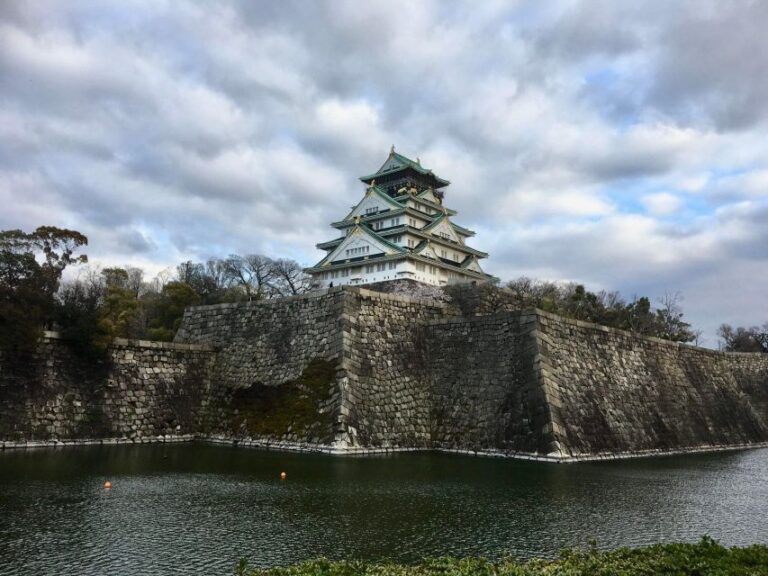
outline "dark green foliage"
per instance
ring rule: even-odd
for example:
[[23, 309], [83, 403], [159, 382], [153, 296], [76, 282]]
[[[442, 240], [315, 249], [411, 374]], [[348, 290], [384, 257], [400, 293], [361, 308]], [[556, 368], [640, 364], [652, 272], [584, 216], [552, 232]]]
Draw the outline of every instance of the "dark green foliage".
[[449, 285], [444, 289], [463, 315], [487, 314], [505, 310], [518, 310], [536, 308], [563, 316], [674, 341], [689, 342], [695, 340], [698, 335], [683, 318], [680, 302], [683, 298], [678, 294], [665, 294], [654, 310], [648, 297], [639, 297], [628, 303], [617, 292], [590, 292], [581, 284], [561, 284], [522, 277], [507, 283], [503, 288], [489, 284], [463, 284]]
[[110, 340], [110, 334], [106, 332], [100, 324], [101, 308], [103, 293], [103, 288], [98, 282], [88, 281], [78, 281], [65, 284], [60, 290], [57, 296], [54, 315], [55, 324], [70, 348], [79, 356], [94, 358], [101, 356]]
[[667, 544], [635, 549], [625, 548], [602, 553], [594, 549], [563, 552], [558, 560], [533, 560], [528, 562], [504, 561], [496, 563], [480, 558], [467, 558], [463, 559], [443, 558], [425, 561], [421, 564], [410, 566], [391, 564], [371, 564], [355, 561], [334, 562], [322, 559], [283, 568], [263, 569], [249, 569], [246, 561], [241, 561], [235, 569], [236, 576], [532, 576], [650, 576], [657, 575], [680, 576], [758, 576], [768, 574], [768, 546], [758, 545], [742, 548], [726, 548], [706, 536], [697, 544]]
[[170, 282], [164, 286], [155, 306], [154, 317], [150, 324], [148, 334], [152, 340], [171, 341], [179, 327], [186, 307], [200, 304], [200, 297], [191, 286], [183, 282]]
[[74, 251], [87, 244], [87, 238], [78, 232], [54, 227], [39, 227], [32, 234], [18, 230], [0, 231], [0, 346], [28, 351], [34, 348], [44, 327], [53, 321], [55, 302], [54, 298], [64, 269], [69, 265], [88, 261], [86, 255], [74, 256]]

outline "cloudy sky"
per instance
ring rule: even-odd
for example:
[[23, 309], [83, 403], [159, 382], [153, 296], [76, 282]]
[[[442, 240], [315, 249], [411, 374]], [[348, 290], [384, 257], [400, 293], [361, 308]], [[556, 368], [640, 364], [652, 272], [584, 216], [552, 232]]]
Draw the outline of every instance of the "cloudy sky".
[[321, 256], [313, 244], [336, 236], [327, 225], [342, 216], [364, 191], [357, 178], [378, 168], [392, 145], [451, 181], [445, 203], [459, 211], [458, 223], [478, 230], [474, 245], [490, 253], [486, 270], [506, 280], [520, 275], [583, 282], [591, 289], [618, 289], [627, 296], [682, 291], [687, 316], [713, 343], [718, 323], [757, 324], [768, 318], [768, 1], [437, 2], [419, 1], [246, 2], [122, 1], [0, 3], [0, 229], [54, 225], [76, 229], [88, 235], [91, 261], [142, 266], [153, 273], [184, 260], [253, 252], [291, 257], [309, 266]]

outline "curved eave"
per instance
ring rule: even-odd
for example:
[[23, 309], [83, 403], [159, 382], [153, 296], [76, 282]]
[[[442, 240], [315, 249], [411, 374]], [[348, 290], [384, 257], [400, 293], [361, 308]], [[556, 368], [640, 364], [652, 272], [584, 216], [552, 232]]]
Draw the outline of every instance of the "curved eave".
[[319, 263], [312, 267], [303, 269], [307, 273], [322, 272], [352, 266], [356, 266], [365, 265], [373, 263], [385, 261], [401, 260], [412, 255], [405, 253], [373, 256], [363, 259], [359, 259], [339, 261], [334, 264], [329, 263], [325, 265], [321, 265]]
[[[369, 215], [361, 216], [360, 222], [367, 223], [383, 218], [387, 218], [404, 214], [407, 210], [405, 207], [393, 210], [381, 211]], [[345, 218], [344, 220], [331, 223], [331, 227], [338, 229], [344, 229], [355, 225], [355, 222], [353, 218]]]
[[426, 170], [415, 165], [411, 165], [407, 166], [403, 166], [363, 176], [359, 178], [364, 183], [369, 184], [375, 179], [382, 179], [394, 175], [412, 170], [419, 175], [427, 177], [433, 184], [434, 188], [442, 188], [450, 185], [450, 181], [441, 178], [437, 176], [430, 170]]
[[[382, 190], [377, 186], [373, 186], [374, 193], [390, 206], [392, 207], [391, 210], [396, 210], [406, 207]], [[350, 211], [344, 219], [344, 220], [349, 219], [354, 212], [367, 197], [370, 190], [370, 186], [363, 197]]]
[[431, 207], [438, 211], [438, 215], [444, 211], [449, 215], [455, 215], [458, 213], [456, 211], [422, 198], [418, 198], [417, 196], [413, 196], [409, 194], [404, 194], [406, 195], [401, 195], [394, 198], [398, 203], [403, 203], [409, 199], [417, 200], [421, 203]]
[[316, 244], [316, 247], [323, 250], [332, 249], [339, 245], [344, 239], [344, 237], [339, 237], [339, 238], [321, 243]]
[[411, 228], [408, 232], [413, 232], [415, 236], [417, 236], [425, 240], [429, 240], [432, 243], [466, 252], [480, 258], [487, 258], [488, 254], [465, 245], [451, 242], [430, 234], [423, 234], [420, 230]]
[[454, 229], [457, 233], [467, 237], [471, 237], [476, 235], [475, 231], [465, 228], [452, 222], [450, 222]]
[[[410, 234], [422, 239], [424, 241], [428, 240], [436, 244], [465, 252], [481, 258], [487, 258], [489, 254], [470, 247], [464, 244], [455, 243], [422, 231], [424, 229], [415, 228], [406, 224], [403, 224], [375, 232], [366, 226], [366, 229], [380, 237], [398, 234]], [[341, 228], [352, 226], [355, 222], [342, 222]], [[416, 250], [420, 245], [419, 245], [410, 250]]]
[[467, 276], [486, 281], [492, 281], [496, 278], [485, 273], [481, 273], [462, 268], [458, 265], [449, 263], [441, 260], [437, 260], [416, 254], [410, 253], [405, 254], [397, 254], [374, 257], [363, 260], [345, 261], [340, 263], [321, 266], [317, 265], [309, 268], [305, 268], [304, 272], [310, 274], [330, 271], [347, 267], [366, 265], [374, 263], [408, 259], [413, 260], [440, 267], [460, 273]]

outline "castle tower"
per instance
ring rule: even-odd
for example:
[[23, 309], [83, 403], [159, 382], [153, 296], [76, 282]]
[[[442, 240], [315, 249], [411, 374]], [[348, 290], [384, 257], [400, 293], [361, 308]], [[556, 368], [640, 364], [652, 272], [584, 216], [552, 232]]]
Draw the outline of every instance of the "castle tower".
[[367, 186], [361, 201], [341, 220], [332, 224], [340, 233], [339, 237], [316, 245], [327, 252], [324, 258], [314, 266], [305, 270], [312, 278], [313, 287], [320, 288], [349, 284], [356, 285], [400, 279], [407, 279], [438, 286], [457, 282], [486, 281], [492, 278], [483, 272], [478, 261], [488, 255], [468, 246], [465, 241], [475, 233], [451, 221], [456, 212], [443, 206], [444, 190], [450, 183], [421, 166], [419, 159], [414, 161], [396, 152], [393, 146], [388, 157], [376, 173], [359, 178]]

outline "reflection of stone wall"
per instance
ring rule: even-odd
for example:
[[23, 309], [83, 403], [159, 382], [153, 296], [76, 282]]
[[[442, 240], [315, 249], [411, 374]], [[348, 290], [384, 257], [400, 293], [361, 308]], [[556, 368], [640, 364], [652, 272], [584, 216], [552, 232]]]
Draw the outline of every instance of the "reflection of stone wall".
[[60, 340], [45, 338], [36, 357], [18, 362], [0, 354], [0, 440], [87, 438], [123, 438], [135, 440], [192, 434], [228, 442], [341, 451], [372, 449], [431, 448], [566, 459], [593, 456], [750, 445], [768, 441], [768, 355], [722, 353], [646, 338], [537, 311], [500, 313], [469, 318], [458, 318], [456, 305], [346, 287], [278, 301], [197, 307], [187, 310], [175, 344], [117, 341], [102, 366], [87, 366], [75, 359]]

